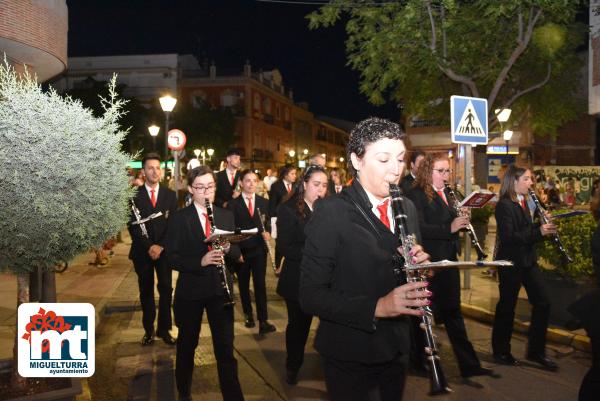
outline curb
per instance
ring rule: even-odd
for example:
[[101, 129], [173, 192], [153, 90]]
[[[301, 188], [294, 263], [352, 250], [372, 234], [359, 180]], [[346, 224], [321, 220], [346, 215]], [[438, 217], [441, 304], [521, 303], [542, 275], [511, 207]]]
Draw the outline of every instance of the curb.
[[[589, 337], [578, 334], [574, 334], [568, 331], [559, 328], [549, 327], [547, 331], [547, 340], [556, 344], [570, 346], [580, 351], [591, 352], [591, 343]], [[494, 315], [491, 311], [469, 304], [461, 303], [462, 315], [483, 323], [492, 325], [494, 320]], [[518, 319], [515, 319], [514, 324], [514, 331], [526, 335], [529, 329], [529, 322], [524, 322]]]

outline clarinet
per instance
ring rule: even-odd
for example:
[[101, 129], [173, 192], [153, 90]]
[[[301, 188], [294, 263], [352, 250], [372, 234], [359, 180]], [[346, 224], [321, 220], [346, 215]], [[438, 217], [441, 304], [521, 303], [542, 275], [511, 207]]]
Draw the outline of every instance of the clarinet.
[[[264, 245], [269, 257], [268, 259], [274, 272], [276, 272], [277, 271], [274, 253], [271, 248], [270, 244], [267, 240], [263, 238]], [[260, 230], [261, 228], [262, 232], [266, 232], [264, 222], [265, 215], [261, 214], [260, 208], [256, 207], [256, 210], [259, 216], [260, 226]]]
[[[436, 395], [448, 393], [452, 391], [449, 387], [442, 369], [441, 362], [432, 327], [432, 320], [433, 312], [429, 306], [424, 306], [417, 308], [425, 312], [421, 320], [420, 327], [424, 330], [426, 343], [425, 350], [429, 367], [430, 391], [429, 395]], [[415, 235], [408, 233], [407, 217], [405, 213], [403, 204], [404, 199], [401, 195], [401, 190], [396, 184], [390, 184], [390, 193], [393, 213], [396, 227], [401, 243], [403, 255], [409, 255], [412, 248], [416, 243]], [[407, 282], [418, 282], [427, 280], [426, 270], [415, 270], [416, 264], [414, 264], [410, 258], [404, 258], [404, 271], [406, 275]], [[395, 267], [394, 272], [399, 282], [401, 282], [401, 272], [400, 268]], [[418, 291], [425, 291], [425, 289], [421, 289]]]
[[[470, 222], [466, 228], [472, 244], [476, 251], [478, 260], [484, 260], [488, 255], [484, 251], [478, 239], [473, 227]], [[457, 197], [455, 193], [447, 181], [444, 181], [444, 185], [447, 190], [452, 202], [452, 205], [456, 212], [457, 216], [461, 217], [465, 215], [459, 205]]]
[[149, 237], [145, 223], [139, 223], [142, 220], [140, 211], [139, 210], [136, 205], [134, 200], [130, 198], [130, 205], [132, 209], [133, 215], [136, 221], [137, 223], [138, 221], [141, 231], [143, 237], [148, 239]]
[[[216, 266], [217, 271], [219, 274], [222, 288], [225, 292], [225, 298], [224, 306], [230, 306], [234, 305], [234, 301], [232, 292], [229, 286], [228, 278], [227, 273], [227, 268], [225, 263], [224, 254], [224, 248], [223, 250], [224, 243], [218, 238], [212, 242], [212, 245], [215, 250], [221, 251], [222, 254], [220, 262]], [[207, 211], [207, 215], [210, 223], [211, 229], [211, 235], [214, 234], [216, 228], [214, 223], [214, 219], [213, 210], [209, 200], [205, 198], [205, 206]]]
[[[531, 188], [529, 191], [529, 195], [533, 201], [536, 207], [536, 211], [539, 217], [542, 224], [547, 224], [550, 222], [546, 215], [546, 211], [534, 191]], [[552, 235], [551, 238], [554, 243], [557, 247], [563, 258], [566, 263], [572, 263], [573, 261], [572, 257], [569, 254], [563, 244], [558, 233]]]

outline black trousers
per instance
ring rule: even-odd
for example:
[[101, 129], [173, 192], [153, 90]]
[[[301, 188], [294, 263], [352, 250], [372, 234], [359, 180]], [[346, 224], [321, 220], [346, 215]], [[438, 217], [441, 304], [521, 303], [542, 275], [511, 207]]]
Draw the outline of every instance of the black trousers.
[[[430, 279], [430, 289], [434, 295], [432, 299], [437, 322], [444, 324], [447, 333], [453, 349], [461, 374], [467, 374], [469, 370], [475, 369], [480, 367], [480, 362], [470, 341], [469, 341], [460, 307], [460, 275], [458, 269], [448, 269], [437, 272], [435, 276]], [[423, 330], [419, 330], [422, 337], [424, 335]], [[424, 340], [420, 343], [424, 344]]]
[[288, 323], [286, 329], [286, 349], [287, 353], [286, 366], [288, 370], [298, 371], [303, 363], [305, 346], [308, 337], [313, 316], [303, 312], [298, 301], [295, 300], [285, 299], [288, 315]]
[[142, 316], [144, 330], [148, 333], [154, 333], [154, 322], [156, 318], [156, 308], [154, 295], [155, 271], [157, 279], [157, 287], [159, 294], [159, 301], [157, 330], [159, 333], [171, 330], [172, 324], [171, 312], [172, 296], [172, 271], [163, 255], [157, 261], [153, 261], [149, 258], [146, 260], [133, 260], [134, 267], [138, 277], [138, 282], [143, 318]]
[[250, 277], [252, 277], [257, 313], [257, 317], [259, 321], [264, 321], [268, 320], [266, 286], [266, 254], [262, 246], [259, 249], [254, 249], [250, 251], [243, 251], [244, 257], [244, 262], [237, 273], [238, 277], [238, 283], [243, 312], [247, 315], [253, 316], [253, 310], [250, 295]]
[[511, 351], [510, 342], [512, 334], [516, 303], [521, 285], [525, 287], [532, 310], [531, 322], [528, 334], [528, 354], [541, 354], [545, 353], [546, 335], [550, 310], [550, 303], [548, 293], [543, 281], [542, 273], [537, 266], [523, 267], [515, 266], [507, 268], [498, 269], [500, 297], [496, 307], [495, 317], [492, 334], [492, 347], [494, 353], [507, 353]]
[[324, 370], [327, 390], [331, 401], [401, 401], [405, 384], [408, 359], [408, 355], [399, 354], [394, 360], [385, 363], [375, 364], [366, 364], [358, 362], [341, 361], [329, 358], [324, 358]]
[[176, 349], [176, 368], [175, 372], [177, 388], [180, 395], [189, 395], [191, 391], [195, 350], [198, 344], [204, 310], [206, 310], [212, 336], [214, 353], [216, 358], [220, 388], [224, 401], [239, 401], [244, 399], [238, 377], [238, 370], [237, 361], [233, 355], [234, 323], [233, 306], [224, 307], [224, 296], [214, 296], [203, 300], [187, 300], [175, 299], [174, 310], [176, 324], [179, 330]]

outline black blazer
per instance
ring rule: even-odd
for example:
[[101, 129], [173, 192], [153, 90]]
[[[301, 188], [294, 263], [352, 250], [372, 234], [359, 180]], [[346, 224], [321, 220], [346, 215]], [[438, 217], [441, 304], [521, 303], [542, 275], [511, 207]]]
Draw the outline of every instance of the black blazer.
[[[457, 217], [453, 208], [446, 204], [444, 200], [435, 192], [431, 202], [430, 203], [424, 191], [421, 187], [414, 187], [407, 195], [413, 202], [417, 209], [418, 215], [419, 225], [422, 237], [422, 244], [428, 254], [429, 253], [431, 261], [438, 261], [446, 259], [451, 260], [457, 260], [457, 255], [460, 248], [459, 237], [459, 233], [451, 233], [451, 223]], [[446, 199], [450, 200], [446, 193]]]
[[[216, 295], [223, 295], [224, 291], [221, 285], [221, 280], [215, 265], [201, 267], [201, 258], [208, 252], [208, 245], [203, 241], [206, 239], [198, 213], [193, 203], [191, 205], [178, 211], [171, 219], [168, 230], [168, 237], [166, 250], [168, 259], [171, 267], [179, 272], [175, 292], [175, 300], [181, 299], [186, 300], [198, 300]], [[232, 213], [227, 210], [213, 206], [214, 218], [216, 227], [224, 230], [233, 231], [235, 227]], [[226, 258], [227, 265], [238, 260], [241, 254], [238, 246], [233, 244]], [[229, 274], [229, 285], [233, 290], [233, 282]]]
[[400, 186], [404, 194], [408, 194], [413, 188], [413, 185], [415, 181], [415, 179], [410, 172], [405, 176], [403, 177], [400, 183]]
[[302, 218], [296, 211], [296, 206], [297, 198], [294, 197], [280, 205], [278, 209], [276, 249], [279, 256], [285, 257], [284, 263], [279, 278], [277, 286], [277, 293], [284, 298], [291, 300], [298, 301], [298, 297], [300, 282], [300, 266], [302, 259], [302, 254], [306, 237], [304, 231], [305, 225], [312, 214], [309, 207], [305, 204], [306, 217]]
[[270, 227], [269, 208], [267, 199], [255, 194], [254, 214], [251, 218], [250, 214], [242, 195], [229, 201], [227, 207], [233, 214], [236, 228], [245, 229], [259, 228], [259, 234], [239, 243], [242, 252], [246, 255], [250, 252], [255, 252], [259, 250], [265, 251], [264, 241], [260, 234], [262, 232], [259, 215], [256, 210], [260, 209], [261, 214], [265, 214], [265, 227], [268, 232]]
[[287, 189], [284, 184], [282, 179], [279, 179], [273, 183], [269, 192], [269, 208], [271, 216], [276, 217], [277, 215], [277, 208], [284, 198], [288, 193]]
[[[157, 244], [164, 248], [168, 223], [170, 219], [177, 210], [177, 201], [175, 193], [166, 187], [160, 185], [157, 199], [156, 208], [152, 207], [151, 201], [145, 186], [140, 186], [137, 191], [133, 199], [140, 213], [142, 219], [160, 211], [163, 215], [145, 223], [149, 238], [143, 237], [141, 229], [139, 225], [128, 225], [128, 229], [132, 239], [129, 258], [136, 262], [146, 262], [151, 261], [148, 251], [151, 246]], [[132, 213], [130, 219], [130, 223], [136, 221]]]
[[[332, 180], [329, 180], [328, 183], [328, 194], [331, 195], [336, 195], [335, 186]], [[343, 182], [342, 185], [342, 191], [346, 186]], [[341, 194], [341, 191], [340, 192]]]
[[227, 169], [221, 171], [216, 174], [216, 185], [217, 185], [215, 197], [215, 205], [222, 208], [224, 203], [232, 199], [233, 193], [236, 187], [237, 183], [240, 178], [240, 172], [236, 170], [233, 186], [230, 181], [230, 178], [227, 174]]
[[[399, 284], [393, 272], [394, 258], [399, 242], [398, 237], [386, 228], [371, 210], [372, 206], [362, 186], [356, 179], [351, 186], [345, 188], [340, 195], [323, 199], [317, 203], [311, 218], [305, 229], [306, 239], [301, 266], [300, 291], [299, 296], [302, 309], [308, 314], [319, 316], [320, 322], [315, 341], [315, 347], [321, 355], [340, 360], [376, 363], [390, 361], [402, 353], [408, 353], [410, 348], [409, 321], [406, 316], [390, 319], [374, 320], [375, 307], [379, 298], [387, 294]], [[407, 199], [404, 205], [409, 218], [409, 231], [416, 233], [419, 239], [417, 215], [414, 205]]]
[[509, 198], [503, 197], [497, 204], [495, 210], [495, 217], [497, 224], [498, 246], [496, 256], [496, 260], [508, 260], [512, 261], [515, 267], [530, 267], [535, 265], [537, 260], [534, 244], [543, 239], [540, 229], [540, 224], [533, 222], [529, 209], [525, 212], [519, 203], [513, 201]]

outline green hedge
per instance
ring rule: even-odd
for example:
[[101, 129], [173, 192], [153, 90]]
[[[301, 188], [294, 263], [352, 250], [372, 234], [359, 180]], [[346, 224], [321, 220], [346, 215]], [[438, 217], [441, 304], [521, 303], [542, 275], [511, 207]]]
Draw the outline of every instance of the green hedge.
[[[565, 248], [573, 260], [572, 264], [565, 262], [553, 241], [547, 239], [538, 245], [538, 255], [551, 266], [552, 270], [562, 276], [573, 279], [585, 278], [594, 274], [592, 262], [591, 245], [591, 241], [593, 233], [597, 226], [591, 213], [585, 215], [569, 218], [555, 220], [561, 240]], [[564, 213], [570, 210], [555, 211], [555, 214]]]

